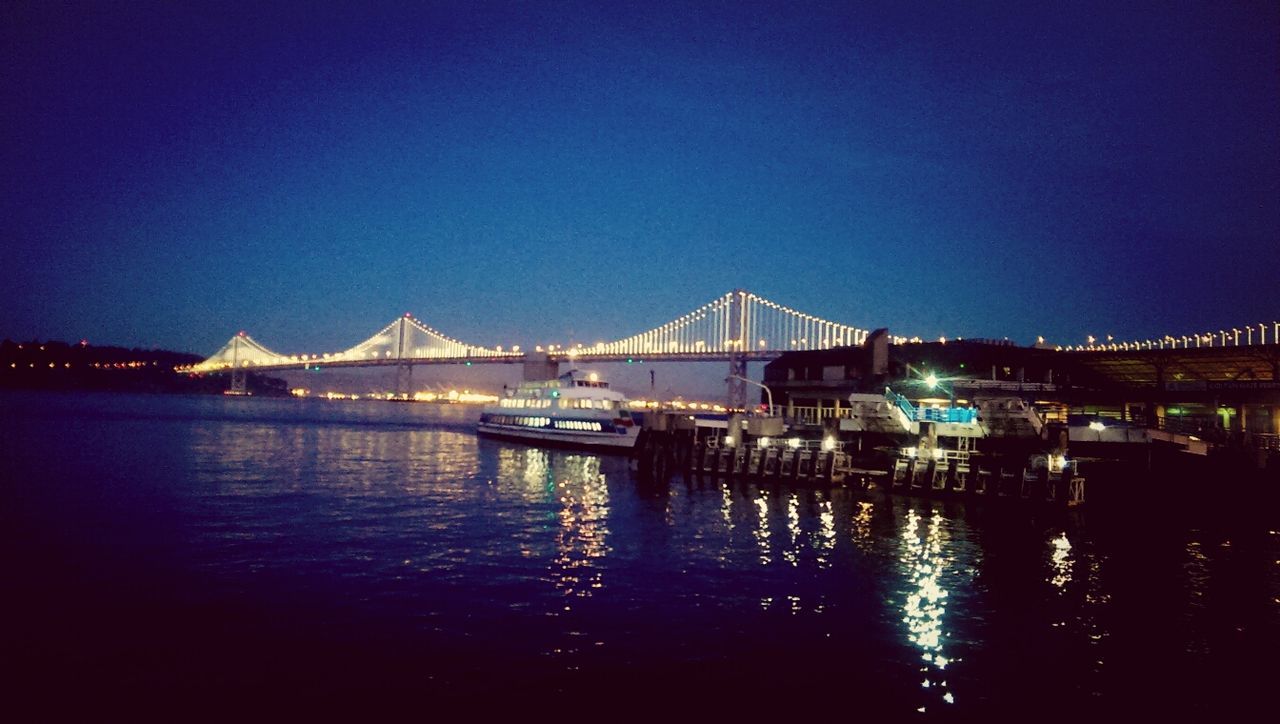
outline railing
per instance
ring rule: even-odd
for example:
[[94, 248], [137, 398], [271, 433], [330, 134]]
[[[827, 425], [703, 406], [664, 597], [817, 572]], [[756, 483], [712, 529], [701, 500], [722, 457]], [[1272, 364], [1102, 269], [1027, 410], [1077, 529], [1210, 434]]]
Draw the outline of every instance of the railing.
[[941, 423], [969, 424], [975, 421], [977, 416], [977, 410], [970, 408], [958, 408], [954, 407], [942, 408], [931, 408], [917, 408], [915, 417], [916, 421], [925, 421]]
[[977, 378], [960, 378], [950, 382], [954, 387], [966, 389], [981, 390], [996, 390], [1012, 392], [1052, 392], [1057, 390], [1056, 383], [1003, 380], [992, 380]]
[[830, 407], [793, 406], [789, 408], [782, 408], [785, 417], [795, 423], [813, 425], [821, 424], [823, 420], [849, 418], [853, 410], [849, 407], [838, 408]]
[[[939, 423], [970, 424], [977, 420], [978, 410], [973, 408], [916, 408], [904, 397], [890, 391], [886, 393], [886, 399], [893, 405], [902, 411], [908, 421], [925, 421]], [[821, 424], [825, 420], [850, 418], [854, 410], [850, 407], [838, 407], [792, 406], [784, 408], [785, 417], [793, 423], [813, 425]]]
[[[1181, 434], [1195, 435], [1202, 437], [1214, 437], [1221, 434], [1218, 418], [1214, 415], [1194, 415], [1180, 416], [1165, 416], [1155, 418], [1155, 428], [1163, 431]], [[1133, 420], [1138, 424], [1143, 424], [1144, 420]]]
[[1052, 423], [1067, 424], [1069, 416], [1069, 407], [1056, 406], [1036, 407], [1032, 408], [1041, 418], [1044, 423]]
[[763, 437], [749, 438], [744, 442], [739, 440], [732, 445], [726, 445], [722, 437], [713, 435], [703, 438], [707, 449], [735, 448], [742, 448], [754, 451], [773, 449], [787, 451], [818, 451], [827, 452], [831, 451], [844, 452], [844, 442], [833, 439], [814, 439], [794, 437], [789, 438], [777, 437]]
[[890, 404], [898, 407], [906, 416], [908, 420], [915, 421], [915, 408], [905, 396], [894, 392], [890, 389], [886, 387], [885, 395], [886, 399]]
[[968, 424], [975, 421], [978, 413], [977, 409], [950, 407], [945, 408], [927, 407], [916, 407], [904, 396], [886, 388], [885, 398], [892, 404], [896, 405], [906, 416], [909, 421], [925, 421], [939, 423], [947, 423]]

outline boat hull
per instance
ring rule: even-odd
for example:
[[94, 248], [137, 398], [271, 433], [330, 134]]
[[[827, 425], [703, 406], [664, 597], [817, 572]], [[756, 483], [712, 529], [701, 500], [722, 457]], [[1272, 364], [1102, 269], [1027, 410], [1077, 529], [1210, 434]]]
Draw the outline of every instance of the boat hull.
[[477, 433], [481, 436], [539, 446], [575, 449], [583, 449], [620, 454], [629, 454], [634, 448], [638, 435], [638, 428], [627, 429], [626, 434], [608, 433], [599, 433], [521, 428], [519, 427], [481, 423], [477, 428]]

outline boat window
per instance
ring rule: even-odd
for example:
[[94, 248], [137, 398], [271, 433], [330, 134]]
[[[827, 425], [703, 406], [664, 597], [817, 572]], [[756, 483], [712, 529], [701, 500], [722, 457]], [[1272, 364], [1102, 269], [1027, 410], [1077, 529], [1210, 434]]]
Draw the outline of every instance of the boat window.
[[559, 409], [569, 409], [569, 400], [566, 398], [559, 398]]

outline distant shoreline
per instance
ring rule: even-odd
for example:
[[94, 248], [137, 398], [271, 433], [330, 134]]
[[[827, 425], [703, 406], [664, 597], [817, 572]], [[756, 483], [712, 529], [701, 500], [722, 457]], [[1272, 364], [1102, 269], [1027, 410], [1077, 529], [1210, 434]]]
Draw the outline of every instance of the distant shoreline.
[[[192, 375], [175, 372], [175, 367], [192, 364], [202, 359], [196, 355], [168, 350], [91, 345], [86, 342], [70, 343], [55, 340], [18, 342], [6, 339], [0, 342], [0, 389], [139, 392], [169, 394], [221, 394], [229, 387], [230, 379], [228, 375]], [[252, 395], [287, 396], [290, 392], [284, 380], [251, 373], [247, 381]]]

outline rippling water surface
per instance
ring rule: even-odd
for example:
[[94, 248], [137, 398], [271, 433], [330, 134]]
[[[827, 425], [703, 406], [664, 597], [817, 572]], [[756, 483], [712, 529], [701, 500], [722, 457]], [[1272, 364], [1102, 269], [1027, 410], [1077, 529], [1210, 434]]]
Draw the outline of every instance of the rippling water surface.
[[448, 406], [282, 400], [6, 393], [0, 396], [0, 516], [9, 683], [48, 711], [92, 701], [107, 716], [156, 703], [189, 708], [192, 703], [397, 701], [543, 705], [570, 702], [693, 702], [740, 712], [762, 706], [927, 718], [1133, 710], [1212, 713], [1266, 699], [1280, 618], [1280, 522], [1241, 500], [1238, 515], [1204, 517], [1159, 507], [1121, 511], [1033, 512], [1016, 505], [946, 503], [847, 491], [676, 479], [665, 485], [639, 485], [623, 458], [556, 452], [475, 438], [473, 409]]

